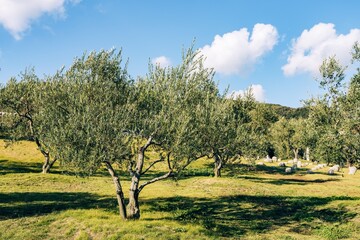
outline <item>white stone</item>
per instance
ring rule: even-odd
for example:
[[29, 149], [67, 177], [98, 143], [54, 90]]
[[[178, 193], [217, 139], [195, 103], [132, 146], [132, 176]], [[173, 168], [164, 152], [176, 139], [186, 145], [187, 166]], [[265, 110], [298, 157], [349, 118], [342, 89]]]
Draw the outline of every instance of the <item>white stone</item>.
[[277, 157], [273, 156], [272, 159], [273, 162], [276, 162], [277, 161]]
[[298, 161], [297, 163], [297, 167], [300, 168], [302, 167], [302, 165], [301, 161]]
[[321, 169], [325, 167], [327, 165], [325, 164], [318, 164], [317, 167], [318, 165], [319, 169]]
[[289, 167], [285, 169], [285, 173], [292, 173], [292, 168]]
[[286, 167], [286, 166], [285, 162], [279, 162], [278, 165], [280, 167]]
[[355, 166], [351, 166], [353, 167], [349, 167], [349, 173], [350, 175], [354, 175], [356, 173], [357, 169]]
[[335, 172], [339, 172], [340, 170], [340, 165], [335, 165], [332, 167], [330, 168], [333, 169]]
[[335, 173], [334, 169], [331, 169], [331, 167], [328, 171], [329, 176], [330, 175], [334, 175]]

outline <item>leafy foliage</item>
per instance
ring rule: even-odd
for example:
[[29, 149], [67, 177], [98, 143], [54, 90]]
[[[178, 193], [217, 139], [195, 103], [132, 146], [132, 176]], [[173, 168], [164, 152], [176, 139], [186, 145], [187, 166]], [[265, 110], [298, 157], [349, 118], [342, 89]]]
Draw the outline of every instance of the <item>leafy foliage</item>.
[[43, 121], [49, 123], [53, 127], [47, 136], [50, 143], [51, 148], [62, 161], [62, 165], [69, 167], [81, 174], [92, 174], [105, 162], [120, 163], [129, 156], [130, 150], [128, 143], [131, 139], [126, 129], [128, 115], [125, 106], [127, 100], [129, 80], [127, 75], [126, 68], [121, 68], [121, 52], [117, 53], [113, 50], [107, 51], [93, 52], [75, 60], [71, 67], [66, 72], [59, 72], [47, 82], [48, 88], [44, 96], [45, 107], [42, 113]]
[[[360, 161], [359, 142], [359, 104], [360, 100], [359, 81], [359, 67], [356, 74], [350, 79], [350, 83], [347, 88], [344, 82], [345, 78], [344, 72], [346, 68], [341, 66], [335, 58], [331, 57], [323, 62], [320, 71], [323, 75], [319, 85], [327, 91], [322, 97], [311, 99], [308, 103], [310, 110], [309, 121], [317, 138], [315, 142], [315, 154], [319, 159], [327, 162], [342, 163], [348, 162], [350, 164]], [[355, 43], [353, 50], [353, 63], [359, 62], [359, 44]]]

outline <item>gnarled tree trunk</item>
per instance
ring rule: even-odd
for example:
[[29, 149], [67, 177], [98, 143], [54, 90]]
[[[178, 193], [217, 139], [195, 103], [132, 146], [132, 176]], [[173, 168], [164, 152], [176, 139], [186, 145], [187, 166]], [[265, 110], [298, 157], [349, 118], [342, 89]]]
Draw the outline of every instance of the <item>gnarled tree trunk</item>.
[[44, 174], [49, 173], [51, 168], [57, 160], [57, 158], [54, 158], [51, 162], [50, 157], [50, 155], [48, 153], [41, 151], [45, 159], [42, 167], [42, 173]]
[[129, 192], [129, 202], [127, 206], [127, 218], [130, 219], [139, 219], [140, 217], [140, 211], [138, 198], [139, 196], [139, 185], [143, 167], [144, 164], [145, 154], [146, 149], [151, 145], [152, 141], [152, 137], [149, 137], [149, 138], [145, 144], [139, 149], [135, 171], [132, 171], [132, 177], [131, 184]]
[[124, 221], [127, 217], [126, 209], [125, 207], [124, 196], [120, 182], [119, 178], [117, 175], [109, 162], [105, 162], [106, 167], [112, 178], [115, 186], [116, 191], [116, 195], [119, 209], [119, 213], [123, 220], [124, 218]]
[[294, 159], [298, 159], [298, 153], [299, 149], [295, 148], [297, 149], [293, 149], [294, 155]]
[[139, 191], [138, 186], [139, 188], [140, 175], [139, 175], [135, 173], [133, 177], [132, 178], [131, 184], [129, 192], [129, 202], [127, 206], [127, 211], [128, 215], [127, 218], [130, 219], [139, 219], [140, 217], [140, 211], [138, 198], [139, 196]]
[[35, 136], [35, 133], [33, 125], [33, 120], [31, 116], [32, 115], [27, 114], [23, 116], [28, 119], [29, 122], [29, 126], [32, 137], [34, 140], [38, 148], [44, 157], [44, 162], [42, 168], [42, 173], [44, 174], [49, 173], [51, 168], [56, 161], [57, 160], [55, 157], [53, 161], [50, 161], [50, 154], [49, 152], [44, 150], [43, 145], [40, 141], [38, 137]]
[[221, 171], [223, 164], [221, 158], [216, 154], [214, 154], [214, 176], [217, 177], [221, 177]]
[[154, 161], [149, 167], [143, 171], [143, 167], [144, 163], [146, 149], [152, 144], [152, 137], [150, 137], [145, 145], [139, 149], [137, 161], [135, 170], [130, 169], [131, 175], [132, 173], [132, 178], [129, 195], [129, 202], [127, 206], [127, 219], [138, 219], [140, 218], [139, 195], [143, 188], [148, 185], [156, 182], [162, 180], [166, 179], [171, 176], [172, 176], [173, 172], [170, 162], [170, 151], [167, 155], [167, 162], [169, 171], [163, 175], [152, 179], [145, 182], [140, 185], [140, 180], [141, 176], [147, 172], [152, 167], [159, 162], [163, 162], [164, 158], [161, 156], [159, 160]]
[[[128, 214], [127, 218], [130, 219], [139, 219], [140, 217], [139, 199], [139, 190], [137, 189], [132, 189], [132, 186], [130, 189], [129, 198], [129, 202], [127, 206], [127, 210]], [[133, 185], [133, 181], [132, 184], [130, 185]]]

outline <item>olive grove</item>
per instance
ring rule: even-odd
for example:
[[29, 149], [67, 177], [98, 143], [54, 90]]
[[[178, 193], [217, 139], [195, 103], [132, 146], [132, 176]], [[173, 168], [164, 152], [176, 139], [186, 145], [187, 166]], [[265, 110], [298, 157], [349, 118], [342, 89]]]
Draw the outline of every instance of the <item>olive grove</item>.
[[[32, 69], [20, 75], [20, 80], [13, 78], [0, 88], [1, 129], [12, 141], [27, 139], [34, 141], [44, 157], [42, 172], [47, 174], [56, 161], [68, 172], [89, 176], [104, 168], [111, 177], [114, 185], [120, 216], [124, 219], [139, 219], [141, 215], [140, 206], [140, 194], [145, 187], [158, 181], [179, 176], [189, 164], [201, 158], [209, 158], [214, 164], [213, 172], [215, 177], [220, 177], [224, 166], [240, 159], [247, 159], [254, 163], [254, 159], [274, 154], [283, 158], [298, 158], [300, 152], [304, 152], [307, 160], [317, 160], [332, 163], [353, 165], [360, 162], [360, 69], [356, 68], [355, 73], [347, 83], [345, 76], [345, 70], [334, 57], [325, 60], [320, 68], [321, 76], [320, 85], [324, 90], [324, 95], [306, 100], [305, 109], [310, 113], [289, 119], [277, 113], [266, 104], [256, 102], [250, 91], [240, 96], [228, 96], [227, 91], [221, 93], [214, 79], [214, 70], [204, 67], [204, 58], [194, 48], [183, 51], [182, 62], [177, 66], [171, 66], [164, 68], [159, 65], [150, 63], [148, 74], [134, 79], [127, 73], [127, 64], [122, 61], [122, 52], [116, 50], [92, 52], [75, 59], [70, 66], [42, 79], [36, 76]], [[360, 45], [355, 43], [352, 54], [354, 67], [360, 60]], [[129, 191], [126, 200], [123, 188], [124, 178], [130, 181]], [[161, 170], [153, 171], [159, 164]]]

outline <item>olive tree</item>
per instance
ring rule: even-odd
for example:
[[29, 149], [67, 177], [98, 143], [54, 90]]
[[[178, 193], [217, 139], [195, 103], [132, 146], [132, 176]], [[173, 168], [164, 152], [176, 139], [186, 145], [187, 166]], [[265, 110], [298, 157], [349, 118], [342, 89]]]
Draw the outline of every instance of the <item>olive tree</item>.
[[[50, 135], [58, 137], [52, 139], [50, 146], [62, 160], [61, 164], [80, 173], [92, 174], [104, 165], [112, 177], [115, 185], [120, 215], [125, 219], [140, 219], [139, 193], [148, 185], [167, 178], [181, 171], [193, 161], [205, 155], [204, 141], [201, 137], [207, 123], [201, 122], [208, 106], [217, 95], [218, 91], [213, 79], [213, 71], [202, 66], [203, 59], [191, 49], [184, 53], [182, 62], [179, 66], [166, 68], [150, 64], [149, 73], [144, 77], [134, 82], [130, 80], [125, 68], [121, 68], [121, 53], [117, 54], [113, 51], [107, 52], [91, 53], [75, 60], [71, 67], [64, 72], [59, 72], [51, 79], [49, 84], [53, 85], [53, 92], [49, 91], [44, 97], [47, 103], [43, 114], [53, 121], [53, 127]], [[127, 208], [119, 175], [113, 165], [128, 166], [131, 181]], [[167, 166], [167, 170], [160, 175], [143, 182], [141, 177], [150, 172], [155, 165], [162, 162]], [[159, 159], [149, 159], [146, 155], [151, 147], [156, 147], [159, 154]]]
[[127, 112], [126, 105], [129, 92], [128, 90], [131, 83], [126, 72], [126, 67], [121, 66], [121, 52], [117, 53], [112, 50], [108, 51], [92, 52], [88, 55], [84, 54], [81, 58], [76, 58], [71, 66], [66, 70], [60, 71], [48, 80], [49, 90], [42, 96], [45, 102], [43, 115], [52, 126], [48, 136], [52, 151], [60, 158], [62, 166], [77, 173], [90, 175], [103, 166], [107, 169], [111, 176], [115, 185], [120, 215], [126, 219], [126, 212], [121, 182], [113, 164], [121, 165], [125, 160], [130, 158], [131, 152], [130, 145], [131, 137], [127, 129]]
[[[344, 98], [343, 104], [342, 117], [343, 120], [342, 125], [342, 131], [344, 135], [344, 141], [345, 145], [344, 149], [347, 162], [350, 165], [360, 162], [360, 70], [359, 66], [357, 66], [355, 74], [351, 77], [347, 93]], [[353, 64], [359, 64], [360, 60], [360, 44], [356, 43], [353, 48], [352, 57], [353, 55]]]
[[48, 173], [55, 162], [56, 162], [57, 158], [51, 155], [48, 143], [45, 138], [45, 134], [49, 130], [49, 126], [44, 126], [45, 122], [41, 115], [43, 107], [43, 100], [40, 95], [46, 91], [44, 82], [37, 77], [32, 68], [20, 74], [20, 80], [13, 78], [10, 79], [5, 86], [0, 89], [0, 105], [4, 112], [3, 118], [7, 117], [8, 124], [8, 128], [7, 132], [12, 140], [14, 141], [25, 138], [35, 142], [39, 151], [41, 152], [44, 157], [44, 162], [42, 168], [42, 173]]
[[[324, 60], [320, 68], [321, 77], [320, 82], [320, 86], [326, 91], [323, 95], [317, 98], [313, 98], [308, 101], [308, 105], [310, 109], [309, 119], [317, 136], [315, 144], [315, 154], [318, 159], [331, 163], [338, 163], [342, 164], [346, 162], [351, 165], [360, 159], [360, 155], [358, 150], [360, 146], [358, 138], [359, 132], [359, 67], [349, 81], [345, 78], [345, 71], [347, 67], [343, 67], [334, 56]], [[359, 59], [359, 45], [357, 42], [353, 48], [353, 63], [358, 63]]]
[[[131, 129], [135, 136], [143, 140], [137, 147], [137, 156], [131, 164], [129, 170], [132, 177], [129, 196], [128, 213], [128, 218], [136, 219], [140, 218], [139, 195], [144, 187], [157, 181], [165, 179], [180, 172], [192, 162], [206, 155], [206, 140], [205, 136], [207, 127], [206, 117], [213, 103], [218, 96], [218, 89], [213, 80], [213, 71], [203, 67], [203, 58], [191, 48], [184, 52], [182, 62], [179, 66], [162, 68], [158, 65], [150, 64], [149, 71], [146, 77], [138, 79], [134, 86], [133, 96], [130, 106], [134, 115]], [[143, 175], [160, 162], [166, 162], [167, 171], [163, 174], [142, 183], [140, 182]], [[149, 162], [145, 155], [150, 146], [157, 146], [161, 152], [158, 160]]]
[[300, 150], [305, 150], [307, 146], [305, 140], [306, 123], [304, 119], [286, 119], [282, 117], [277, 122], [273, 124], [270, 130], [271, 134], [272, 143], [274, 147], [277, 154], [285, 158], [290, 158], [290, 152], [293, 152], [294, 159], [298, 159]]
[[252, 159], [258, 158], [262, 155], [274, 155], [274, 150], [271, 141], [272, 137], [270, 133], [270, 129], [273, 123], [279, 120], [275, 112], [274, 112], [263, 103], [259, 103], [257, 102], [251, 109], [249, 113], [250, 117], [250, 121], [242, 126], [243, 130], [242, 130], [237, 134], [242, 135], [244, 154], [247, 158]]
[[243, 125], [250, 121], [250, 116], [249, 114], [254, 105], [254, 99], [250, 93], [246, 93], [245, 95], [236, 97], [232, 96], [229, 97], [226, 93], [217, 97], [216, 97], [208, 110], [207, 114], [204, 115], [206, 124], [204, 129], [206, 133], [203, 135], [204, 141], [208, 150], [210, 158], [213, 158], [214, 162], [214, 167], [213, 171], [215, 177], [221, 177], [221, 171], [225, 164], [230, 163], [239, 158], [245, 153], [244, 138], [248, 139], [250, 137], [243, 134]]

